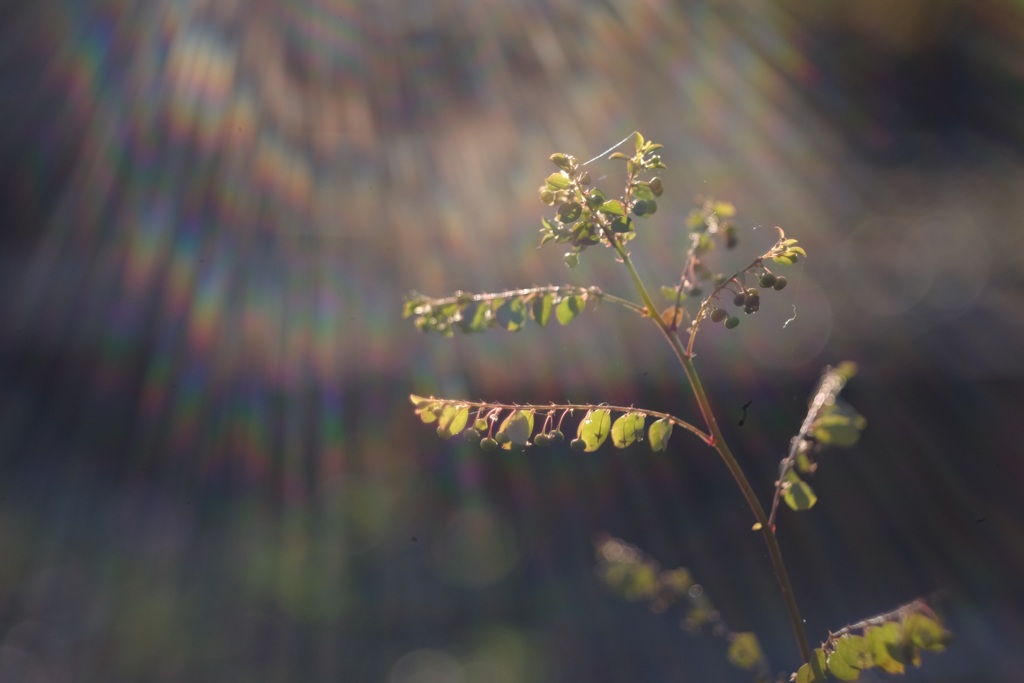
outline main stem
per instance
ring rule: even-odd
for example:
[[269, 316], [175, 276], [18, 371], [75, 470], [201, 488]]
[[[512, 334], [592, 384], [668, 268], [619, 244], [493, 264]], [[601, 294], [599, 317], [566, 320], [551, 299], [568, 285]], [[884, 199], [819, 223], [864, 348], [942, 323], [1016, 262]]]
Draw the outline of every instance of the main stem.
[[775, 577], [784, 601], [794, 635], [804, 663], [810, 661], [812, 653], [803, 625], [803, 620], [800, 613], [774, 530], [750, 483], [724, 438], [711, 409], [709, 401], [691, 357], [679, 338], [669, 326], [657, 310], [627, 251], [621, 242], [613, 236], [612, 243], [627, 268], [650, 317], [658, 327], [672, 348], [688, 379], [711, 438], [711, 444], [719, 454], [735, 480], [753, 514], [767, 546]]

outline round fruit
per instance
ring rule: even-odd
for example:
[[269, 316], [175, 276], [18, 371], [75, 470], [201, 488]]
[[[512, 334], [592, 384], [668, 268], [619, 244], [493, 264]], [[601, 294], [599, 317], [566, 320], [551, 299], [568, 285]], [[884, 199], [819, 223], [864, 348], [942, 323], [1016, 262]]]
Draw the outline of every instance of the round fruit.
[[511, 442], [511, 438], [507, 433], [503, 431], [499, 431], [495, 436], [496, 442], [500, 444], [505, 444]]
[[741, 306], [745, 305], [746, 299], [746, 295], [744, 291], [735, 295], [733, 301], [734, 305]]
[[663, 180], [659, 177], [655, 177], [651, 179], [649, 185], [652, 193], [657, 197], [661, 196], [663, 192]]
[[570, 443], [570, 447], [574, 450], [579, 451], [583, 451], [586, 449], [586, 445], [585, 441], [581, 438], [576, 437]]
[[633, 213], [638, 216], [643, 216], [647, 214], [648, 210], [647, 201], [641, 199], [634, 202], [632, 209]]
[[542, 202], [547, 205], [553, 204], [555, 200], [555, 194], [550, 190], [545, 188], [540, 191], [540, 198]]
[[781, 291], [787, 284], [787, 279], [783, 276], [779, 276], [773, 285], [773, 289], [777, 291]]
[[487, 451], [492, 451], [497, 449], [499, 445], [497, 441], [493, 438], [489, 437], [484, 437], [480, 442], [480, 446], [482, 450]]
[[725, 328], [732, 329], [738, 326], [740, 322], [738, 318], [734, 316], [730, 316], [725, 322]]
[[768, 288], [773, 287], [777, 279], [775, 275], [769, 272], [765, 272], [760, 278], [759, 281], [759, 285], [763, 288]]
[[549, 440], [553, 443], [560, 443], [564, 441], [564, 434], [559, 430], [554, 430], [548, 434]]
[[728, 316], [727, 312], [723, 309], [719, 308], [716, 308], [711, 311], [710, 317], [713, 322], [717, 323], [721, 322], [727, 318]]
[[535, 436], [533, 441], [535, 446], [544, 446], [548, 445], [549, 441], [549, 437], [544, 433], [540, 433]]

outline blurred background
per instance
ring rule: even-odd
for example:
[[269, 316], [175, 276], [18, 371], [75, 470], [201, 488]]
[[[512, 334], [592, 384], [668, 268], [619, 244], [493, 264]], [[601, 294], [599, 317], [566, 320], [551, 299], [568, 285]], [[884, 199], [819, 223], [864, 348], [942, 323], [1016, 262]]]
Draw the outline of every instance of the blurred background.
[[[776, 468], [823, 365], [852, 358], [862, 370], [845, 394], [869, 422], [856, 448], [826, 454], [814, 483], [821, 502], [808, 514], [782, 513], [780, 535], [813, 642], [844, 625], [938, 590], [956, 642], [905, 681], [1018, 681], [1024, 668], [1024, 504], [1020, 423], [1024, 400], [1024, 50], [1024, 6], [1019, 0], [826, 3], [656, 0], [217, 0], [9, 0], [0, 10], [0, 681], [340, 681], [419, 683], [750, 680], [726, 664], [723, 643], [682, 633], [679, 612], [654, 615], [603, 590], [594, 573], [593, 536], [604, 531], [638, 545], [667, 567], [688, 566], [735, 630], [757, 630], [775, 671], [793, 670], [799, 661], [761, 542], [725, 469], [697, 441], [676, 433], [666, 454], [608, 448], [584, 457], [565, 448], [485, 455], [474, 444], [441, 441], [411, 413], [409, 392], [511, 401], [606, 401], [695, 414], [680, 373], [657, 334], [612, 305], [587, 312], [569, 327], [446, 340], [422, 335], [400, 318], [403, 295], [572, 282], [630, 296], [626, 275], [598, 248], [568, 271], [557, 246], [537, 250], [541, 184], [555, 150], [589, 159], [636, 129], [664, 145], [666, 195], [632, 247], [642, 272], [655, 284], [674, 283], [685, 247], [684, 216], [699, 194], [737, 203], [742, 256], [766, 248], [779, 224], [811, 254], [787, 273], [791, 285], [733, 332], [710, 328], [697, 340], [698, 365], [740, 459], [767, 502]], [[619, 167], [595, 162], [593, 175], [613, 191]]]

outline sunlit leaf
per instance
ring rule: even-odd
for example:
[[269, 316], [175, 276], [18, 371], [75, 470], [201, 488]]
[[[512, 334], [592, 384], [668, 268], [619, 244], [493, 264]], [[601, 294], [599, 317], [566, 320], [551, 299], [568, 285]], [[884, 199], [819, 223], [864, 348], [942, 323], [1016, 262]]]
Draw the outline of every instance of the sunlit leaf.
[[904, 642], [902, 628], [898, 623], [888, 622], [881, 625], [868, 628], [865, 632], [865, 636], [874, 664], [888, 673], [901, 674], [905, 672], [905, 665], [903, 661]]
[[530, 310], [531, 316], [537, 323], [543, 327], [547, 324], [554, 306], [554, 294], [550, 293], [534, 297], [532, 301]]
[[504, 301], [495, 312], [495, 316], [497, 324], [510, 331], [520, 330], [525, 322], [527, 313], [525, 304], [521, 297], [515, 296]]
[[820, 415], [815, 421], [812, 433], [815, 439], [822, 444], [843, 447], [849, 447], [857, 442], [861, 431], [866, 425], [866, 420], [857, 414], [849, 415], [833, 410]]
[[653, 421], [648, 430], [648, 437], [651, 449], [655, 452], [665, 451], [667, 447], [668, 441], [671, 435], [673, 426], [671, 422], [664, 418]]
[[442, 404], [434, 399], [426, 398], [411, 394], [410, 399], [415, 407], [415, 412], [420, 418], [422, 422], [428, 424], [437, 420], [442, 408]]
[[548, 176], [545, 181], [547, 185], [555, 189], [564, 190], [571, 186], [571, 180], [565, 172], [556, 172]]
[[837, 679], [845, 681], [859, 680], [860, 670], [852, 667], [836, 652], [832, 652], [829, 656], [827, 661], [829, 673]]
[[611, 428], [611, 434], [614, 446], [618, 448], [624, 448], [644, 438], [645, 414], [637, 412], [630, 412], [622, 415], [615, 420]]
[[797, 262], [797, 258], [784, 253], [773, 257], [773, 260], [778, 263], [787, 265], [791, 265]]
[[502, 444], [502, 449], [509, 450], [514, 446], [525, 446], [528, 442], [529, 438], [533, 432], [534, 422], [534, 417], [533, 412], [526, 410], [515, 410], [506, 417], [499, 428], [498, 433], [505, 434], [509, 440]]
[[605, 213], [620, 216], [625, 216], [626, 212], [622, 202], [618, 200], [609, 200], [600, 205], [599, 210]]
[[923, 614], [911, 614], [904, 620], [903, 625], [905, 637], [909, 639], [912, 644], [922, 649], [934, 651], [942, 651], [950, 641], [951, 635], [939, 622]]
[[793, 469], [787, 471], [784, 481], [782, 496], [788, 506], [795, 511], [804, 511], [810, 509], [815, 505], [817, 498], [811, 487], [804, 481], [799, 476]]
[[582, 297], [575, 295], [571, 295], [562, 299], [556, 306], [556, 317], [561, 325], [566, 325], [570, 322], [580, 313], [584, 310], [587, 301]]
[[867, 641], [862, 635], [848, 634], [841, 637], [837, 640], [835, 649], [837, 654], [852, 668], [857, 669], [868, 669], [874, 666], [874, 664]]
[[795, 683], [824, 683], [827, 679], [826, 673], [827, 669], [827, 665], [826, 656], [821, 648], [815, 649], [809, 662], [802, 665], [796, 674]]
[[736, 633], [729, 645], [727, 655], [729, 662], [736, 667], [746, 670], [752, 670], [758, 667], [763, 661], [763, 654], [756, 635], [751, 632]]
[[588, 411], [584, 418], [579, 424], [576, 435], [585, 443], [585, 452], [592, 452], [596, 450], [602, 445], [609, 435], [611, 426], [610, 410], [602, 408]]
[[721, 217], [732, 217], [736, 215], [736, 209], [734, 205], [728, 202], [719, 201], [714, 204], [714, 212]]
[[466, 426], [468, 419], [468, 406], [452, 404], [446, 404], [442, 409], [441, 413], [438, 417], [438, 436], [445, 439], [449, 438], [461, 432]]

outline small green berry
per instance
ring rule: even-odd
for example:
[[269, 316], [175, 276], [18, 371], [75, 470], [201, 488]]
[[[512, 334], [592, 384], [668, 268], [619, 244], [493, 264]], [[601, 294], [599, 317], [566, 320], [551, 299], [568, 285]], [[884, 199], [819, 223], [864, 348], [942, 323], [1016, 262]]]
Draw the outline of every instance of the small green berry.
[[533, 442], [535, 446], [545, 446], [549, 444], [549, 437], [543, 433], [538, 433], [534, 438]]
[[777, 279], [775, 275], [769, 272], [765, 272], [760, 278], [759, 281], [759, 285], [763, 288], [768, 288], [773, 287]]
[[492, 451], [497, 449], [499, 445], [496, 439], [490, 437], [486, 437], [480, 440], [480, 445], [481, 449], [485, 451]]
[[647, 215], [648, 211], [647, 201], [641, 199], [634, 202], [632, 209], [632, 211], [637, 217]]
[[564, 441], [564, 434], [559, 430], [554, 430], [548, 434], [549, 440], [553, 443], [560, 443]]
[[655, 177], [651, 179], [649, 184], [652, 194], [656, 197], [660, 197], [663, 192], [663, 180], [659, 177]]
[[772, 286], [774, 290], [779, 291], [785, 288], [787, 284], [787, 279], [783, 276], [778, 276], [776, 280]]
[[540, 198], [542, 202], [547, 205], [552, 205], [555, 200], [555, 194], [550, 190], [546, 188], [542, 188], [540, 192]]
[[734, 316], [729, 316], [725, 322], [725, 327], [728, 329], [732, 329], [738, 326], [740, 322], [738, 318]]
[[499, 431], [495, 436], [496, 442], [500, 444], [505, 444], [511, 442], [511, 437], [507, 433], [503, 431]]
[[586, 445], [585, 441], [581, 438], [578, 437], [573, 439], [570, 443], [570, 447], [574, 450], [579, 451], [583, 451], [586, 449]]
[[714, 323], [719, 323], [726, 319], [728, 316], [727, 312], [723, 309], [719, 308], [715, 308], [711, 311], [710, 318]]

